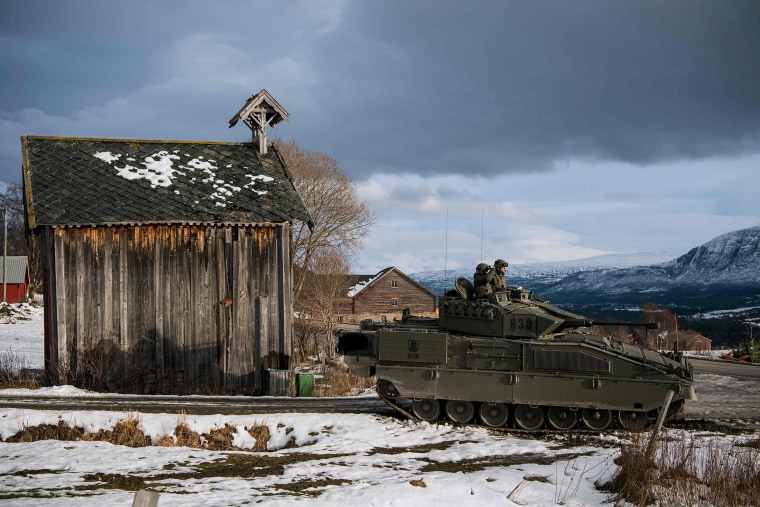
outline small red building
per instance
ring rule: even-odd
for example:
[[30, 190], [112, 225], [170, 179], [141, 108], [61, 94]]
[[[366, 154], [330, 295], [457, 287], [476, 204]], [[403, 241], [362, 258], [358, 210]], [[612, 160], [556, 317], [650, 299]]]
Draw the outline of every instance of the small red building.
[[28, 261], [26, 256], [6, 256], [7, 263], [4, 267], [4, 261], [2, 256], [0, 256], [0, 301], [11, 303], [20, 303], [25, 301], [28, 297], [28, 291], [30, 280], [30, 276], [28, 266]]
[[711, 351], [711, 340], [700, 334], [688, 332], [684, 332], [685, 336], [682, 336], [679, 342], [679, 349], [684, 351], [707, 352]]

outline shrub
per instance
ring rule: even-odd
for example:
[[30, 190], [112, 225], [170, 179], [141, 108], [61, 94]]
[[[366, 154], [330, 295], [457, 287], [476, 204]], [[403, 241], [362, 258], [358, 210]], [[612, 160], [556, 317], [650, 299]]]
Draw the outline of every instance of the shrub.
[[0, 352], [0, 388], [22, 388], [35, 389], [39, 387], [37, 378], [32, 372], [30, 365], [23, 357], [19, 356], [11, 351]]
[[647, 439], [645, 434], [633, 434], [631, 442], [621, 447], [621, 455], [617, 461], [618, 471], [603, 488], [613, 493], [613, 499], [617, 501], [623, 500], [638, 506], [653, 505], [680, 505], [703, 506], [728, 505], [760, 505], [760, 490], [756, 486], [760, 480], [760, 449], [754, 446], [756, 441], [727, 445], [721, 445], [710, 439], [698, 441], [683, 433], [678, 441], [670, 441], [666, 438], [659, 439], [650, 458], [646, 458]]

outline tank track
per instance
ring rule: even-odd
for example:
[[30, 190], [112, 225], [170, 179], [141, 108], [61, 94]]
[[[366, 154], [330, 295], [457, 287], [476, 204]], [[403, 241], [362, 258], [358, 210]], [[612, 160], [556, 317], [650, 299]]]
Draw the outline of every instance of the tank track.
[[396, 400], [385, 395], [382, 390], [379, 386], [375, 389], [382, 401], [383, 401], [397, 412], [407, 418], [411, 420], [416, 420], [421, 421], [421, 419], [417, 417], [408, 411], [399, 404]]
[[[570, 431], [575, 432], [584, 432], [599, 433], [599, 431], [586, 428], [580, 421], [575, 426], [569, 430], [555, 430], [551, 428], [545, 423], [544, 427], [534, 430], [525, 430], [515, 427], [489, 427], [476, 422], [472, 423], [462, 424], [449, 421], [443, 417], [434, 422], [440, 422], [466, 426], [472, 425], [485, 427], [490, 430], [501, 431], [512, 431], [532, 433], [541, 431], [546, 433], [546, 431], [563, 433]], [[379, 398], [398, 413], [410, 420], [418, 421], [422, 422], [423, 420], [402, 406], [397, 399], [387, 396], [378, 385], [376, 388]], [[670, 421], [678, 417], [684, 408], [684, 403], [682, 399], [675, 403], [670, 406], [664, 422]], [[607, 429], [611, 429], [628, 430], [613, 416], [614, 423]], [[637, 431], [642, 431], [652, 427], [658, 417], [649, 417], [646, 425]], [[472, 419], [477, 422], [477, 417]]]

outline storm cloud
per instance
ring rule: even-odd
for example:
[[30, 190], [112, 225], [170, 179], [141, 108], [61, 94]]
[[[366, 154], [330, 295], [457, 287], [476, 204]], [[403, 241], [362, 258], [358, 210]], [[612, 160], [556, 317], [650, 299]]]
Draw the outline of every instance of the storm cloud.
[[251, 133], [242, 125], [229, 129], [228, 120], [251, 95], [265, 87], [291, 115], [290, 123], [281, 123], [270, 138], [295, 139], [301, 147], [335, 156], [379, 218], [354, 266], [367, 274], [394, 264], [406, 272], [445, 266], [470, 266], [481, 255], [506, 258], [512, 263], [560, 260], [614, 252], [661, 251], [684, 252], [721, 233], [757, 224], [759, 215], [760, 161], [760, 3], [754, 0], [672, 0], [666, 1], [550, 0], [228, 0], [136, 0], [129, 2], [93, 0], [0, 0], [0, 183], [21, 183], [20, 135], [40, 135], [138, 139], [248, 141]]
[[[556, 169], [566, 160], [620, 161], [638, 165], [758, 152], [760, 145], [760, 69], [755, 60], [760, 50], [760, 3], [749, 1], [610, 2], [601, 0], [473, 1], [226, 2], [217, 6], [203, 2], [11, 1], [2, 2], [2, 64], [8, 76], [1, 83], [0, 111], [3, 136], [34, 134], [244, 140], [247, 134], [240, 130], [224, 132], [224, 122], [250, 94], [266, 87], [292, 114], [292, 123], [281, 128], [282, 135], [315, 150], [339, 155], [344, 167], [358, 180], [376, 173], [457, 174], [491, 175]], [[2, 150], [5, 163], [19, 147], [14, 140], [12, 150]], [[0, 180], [18, 180], [4, 167]]]
[[[479, 174], [547, 170], [566, 159], [610, 160], [639, 164], [752, 152], [760, 147], [760, 67], [754, 62], [760, 48], [760, 4], [752, 2], [556, 2], [367, 2], [348, 3], [342, 27], [319, 45], [321, 101], [333, 102], [334, 117], [353, 126], [352, 147], [344, 156], [363, 176], [375, 171]], [[325, 129], [320, 145], [329, 143], [330, 129]]]

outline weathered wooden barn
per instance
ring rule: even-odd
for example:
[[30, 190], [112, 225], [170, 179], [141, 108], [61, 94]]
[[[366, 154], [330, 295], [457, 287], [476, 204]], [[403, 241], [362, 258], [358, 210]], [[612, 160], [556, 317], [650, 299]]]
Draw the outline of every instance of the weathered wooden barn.
[[44, 259], [45, 339], [45, 370], [61, 382], [80, 381], [102, 382], [105, 389], [126, 392], [179, 394], [200, 393], [261, 393], [267, 369], [290, 369], [292, 346], [292, 292], [290, 250], [290, 227], [293, 220], [310, 220], [277, 148], [265, 142], [265, 127], [287, 116], [263, 89], [240, 110], [240, 120], [259, 113], [264, 125], [252, 143], [93, 139], [31, 136], [21, 138], [26, 216], [30, 232], [40, 235]]
[[0, 301], [8, 303], [19, 303], [23, 302], [27, 299], [30, 281], [30, 275], [28, 265], [28, 260], [26, 256], [10, 256], [4, 257], [0, 254]]
[[340, 298], [336, 304], [340, 322], [347, 323], [357, 323], [364, 319], [385, 320], [400, 319], [405, 308], [409, 308], [414, 316], [437, 316], [437, 296], [395, 267], [388, 267], [374, 275], [353, 275], [353, 284], [344, 298]]

